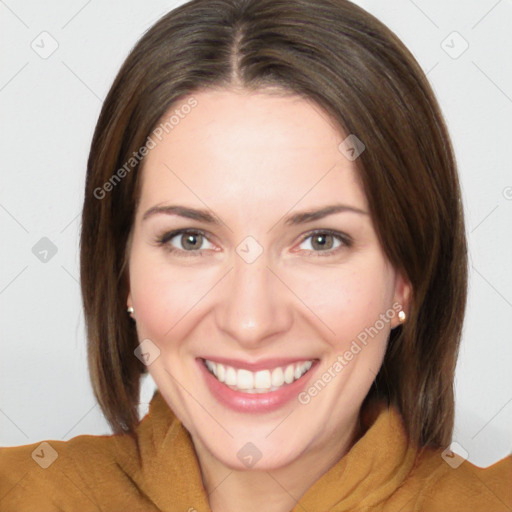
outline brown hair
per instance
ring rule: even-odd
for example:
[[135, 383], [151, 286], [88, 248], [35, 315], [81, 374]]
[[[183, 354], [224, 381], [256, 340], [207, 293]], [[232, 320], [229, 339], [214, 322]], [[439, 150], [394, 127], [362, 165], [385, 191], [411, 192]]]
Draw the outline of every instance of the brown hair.
[[139, 193], [140, 164], [127, 169], [126, 162], [139, 151], [162, 116], [175, 103], [204, 88], [240, 86], [252, 91], [271, 86], [308, 98], [324, 109], [346, 134], [356, 134], [367, 147], [355, 162], [369, 203], [374, 225], [386, 257], [411, 282], [413, 294], [406, 323], [391, 331], [385, 359], [365, 401], [383, 397], [400, 409], [409, 438], [420, 447], [449, 445], [454, 421], [453, 381], [466, 304], [467, 282], [467, 252], [461, 195], [452, 147], [438, 103], [420, 66], [394, 33], [366, 11], [346, 0], [193, 0], [169, 12], [140, 39], [122, 66], [105, 101], [94, 133], [88, 163], [80, 245], [82, 293], [87, 330], [89, 371], [95, 396], [114, 432], [133, 434], [139, 419], [137, 410], [141, 374], [148, 370], [133, 353], [138, 343], [135, 327], [126, 312], [127, 282], [127, 249]]

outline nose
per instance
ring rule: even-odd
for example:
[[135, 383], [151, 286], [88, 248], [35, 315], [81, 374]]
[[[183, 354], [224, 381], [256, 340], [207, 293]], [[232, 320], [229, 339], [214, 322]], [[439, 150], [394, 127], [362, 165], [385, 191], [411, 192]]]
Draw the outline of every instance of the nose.
[[292, 293], [278, 276], [279, 272], [271, 268], [265, 251], [254, 261], [250, 263], [234, 253], [233, 268], [226, 277], [222, 286], [222, 295], [216, 307], [215, 319], [218, 328], [246, 349], [254, 349], [273, 342], [289, 330], [293, 320], [291, 299]]

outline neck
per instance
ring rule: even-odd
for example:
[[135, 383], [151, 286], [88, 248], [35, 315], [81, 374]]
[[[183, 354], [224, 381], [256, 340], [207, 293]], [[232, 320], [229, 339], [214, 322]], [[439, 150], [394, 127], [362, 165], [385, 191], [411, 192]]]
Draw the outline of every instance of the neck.
[[313, 484], [342, 458], [362, 435], [359, 418], [355, 418], [340, 436], [331, 439], [315, 449], [310, 449], [299, 457], [285, 466], [269, 470], [245, 470], [231, 469], [214, 457], [200, 441], [194, 439], [194, 444], [200, 465], [203, 483], [207, 493], [212, 512], [238, 512], [242, 510], [249, 512], [265, 510], [267, 512], [288, 512], [294, 508], [300, 499]]

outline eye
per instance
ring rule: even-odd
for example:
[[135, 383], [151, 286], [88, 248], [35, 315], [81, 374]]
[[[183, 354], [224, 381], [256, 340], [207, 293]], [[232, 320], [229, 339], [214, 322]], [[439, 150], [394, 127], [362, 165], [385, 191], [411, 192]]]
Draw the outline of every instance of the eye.
[[208, 241], [205, 234], [200, 230], [182, 229], [165, 233], [157, 238], [157, 244], [165, 247], [170, 252], [175, 253], [180, 256], [202, 256], [204, 251], [210, 248], [201, 248], [204, 242]]
[[[211, 244], [203, 231], [195, 229], [181, 229], [176, 231], [167, 232], [157, 237], [156, 242], [159, 246], [163, 246], [166, 250], [179, 256], [203, 256], [207, 250], [215, 250], [213, 244]], [[331, 256], [352, 245], [352, 241], [350, 237], [344, 233], [327, 230], [318, 230], [308, 234], [302, 239], [301, 245], [309, 242], [311, 249], [301, 249], [315, 256]], [[203, 247], [204, 242], [210, 243], [211, 247]]]
[[302, 240], [301, 245], [307, 242], [313, 249], [305, 249], [307, 252], [312, 253], [316, 256], [327, 256], [336, 254], [345, 247], [349, 247], [353, 244], [350, 238], [347, 234], [326, 230], [323, 231], [319, 230], [309, 234]]

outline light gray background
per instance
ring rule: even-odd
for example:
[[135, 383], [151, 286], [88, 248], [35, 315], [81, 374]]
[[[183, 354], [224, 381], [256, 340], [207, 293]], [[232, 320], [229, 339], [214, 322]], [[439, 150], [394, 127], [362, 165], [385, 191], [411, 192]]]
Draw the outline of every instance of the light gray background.
[[[107, 434], [111, 433], [94, 399], [88, 379], [79, 286], [78, 235], [88, 148], [103, 100], [123, 60], [141, 35], [162, 15], [183, 2], [74, 0], [70, 1], [0, 0], [0, 38], [1, 166], [0, 217], [1, 227], [0, 312], [1, 351], [0, 364], [0, 446], [28, 444], [45, 439], [67, 440], [81, 434]], [[427, 74], [439, 99], [454, 142], [463, 189], [471, 263], [469, 303], [456, 379], [456, 404], [455, 451], [467, 450], [469, 460], [480, 466], [487, 466], [511, 452], [512, 424], [512, 347], [509, 339], [512, 326], [512, 229], [512, 1], [361, 0], [357, 3], [386, 23], [407, 44]], [[43, 262], [31, 250], [45, 236], [57, 247], [57, 253]], [[141, 415], [145, 412], [155, 384], [148, 378], [143, 385]], [[40, 55], [51, 50], [53, 44], [59, 44], [52, 56]]]

